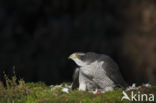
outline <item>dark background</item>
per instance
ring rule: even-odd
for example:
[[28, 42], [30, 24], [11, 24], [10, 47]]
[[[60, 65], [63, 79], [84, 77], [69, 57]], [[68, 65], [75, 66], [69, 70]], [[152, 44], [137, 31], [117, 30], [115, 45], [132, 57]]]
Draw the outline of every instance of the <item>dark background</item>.
[[71, 82], [74, 69], [76, 65], [72, 61], [68, 60], [68, 56], [72, 53], [77, 51], [86, 52], [91, 51], [99, 53], [103, 53], [111, 56], [119, 65], [122, 73], [125, 79], [128, 83], [144, 83], [148, 82], [156, 85], [156, 12], [156, 0], [0, 0], [0, 75], [2, 79], [3, 71], [11, 77], [14, 68], [18, 77], [30, 82], [35, 81], [42, 81], [48, 84], [54, 84], [64, 82]]

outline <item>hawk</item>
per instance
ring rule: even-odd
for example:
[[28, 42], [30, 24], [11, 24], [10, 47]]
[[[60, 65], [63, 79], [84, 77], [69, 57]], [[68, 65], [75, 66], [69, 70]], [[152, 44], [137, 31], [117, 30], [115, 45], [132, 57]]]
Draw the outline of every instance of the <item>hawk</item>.
[[116, 87], [126, 87], [127, 85], [122, 76], [120, 72], [117, 64], [108, 56], [103, 54], [99, 54], [92, 52], [83, 53], [81, 52], [77, 52], [72, 54], [69, 56], [69, 59], [73, 60], [78, 66], [75, 70], [73, 77], [72, 89], [80, 88], [78, 89], [80, 90], [84, 90], [93, 91], [99, 89], [104, 91], [109, 88], [112, 89], [113, 89]]

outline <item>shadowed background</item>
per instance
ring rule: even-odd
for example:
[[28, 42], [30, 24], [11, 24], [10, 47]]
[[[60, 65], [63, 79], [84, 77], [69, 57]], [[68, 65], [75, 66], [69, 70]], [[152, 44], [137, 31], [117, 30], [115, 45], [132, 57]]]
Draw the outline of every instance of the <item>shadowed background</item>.
[[33, 81], [43, 81], [49, 84], [54, 84], [64, 82], [71, 82], [75, 65], [72, 61], [68, 60], [68, 56], [72, 53], [78, 51], [86, 52], [88, 51], [92, 51], [109, 55], [117, 62], [125, 79], [129, 83], [143, 83], [148, 82], [156, 85], [156, 13], [156, 1], [154, 0], [106, 0], [21, 0], [1, 0], [0, 3], [0, 75], [2, 76], [4, 70], [6, 74], [11, 75], [14, 68], [18, 77], [30, 82]]

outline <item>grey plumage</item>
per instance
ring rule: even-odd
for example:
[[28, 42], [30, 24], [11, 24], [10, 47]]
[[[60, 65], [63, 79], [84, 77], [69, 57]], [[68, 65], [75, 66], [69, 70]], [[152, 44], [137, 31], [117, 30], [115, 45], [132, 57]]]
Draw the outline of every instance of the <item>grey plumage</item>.
[[101, 60], [106, 61], [107, 61], [107, 63], [102, 65], [103, 69], [105, 69], [106, 73], [106, 75], [117, 85], [115, 86], [126, 87], [127, 85], [127, 84], [124, 80], [119, 70], [118, 66], [110, 57], [103, 55], [101, 59], [100, 57]]
[[79, 68], [76, 68], [74, 72], [73, 77], [72, 89], [75, 89], [79, 87]]
[[78, 88], [78, 86], [80, 90], [89, 90], [101, 89], [103, 90], [108, 87], [115, 88], [116, 86], [125, 87], [127, 86], [126, 82], [124, 80], [121, 75], [121, 74], [117, 65], [110, 57], [103, 54], [98, 54], [91, 52], [87, 52], [89, 53], [74, 53], [69, 57], [80, 67], [75, 70], [73, 82], [72, 89]]

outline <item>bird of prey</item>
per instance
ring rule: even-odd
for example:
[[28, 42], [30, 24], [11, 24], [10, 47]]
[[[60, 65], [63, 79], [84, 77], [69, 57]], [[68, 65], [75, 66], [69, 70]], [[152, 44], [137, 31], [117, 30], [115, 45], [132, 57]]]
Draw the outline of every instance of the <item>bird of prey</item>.
[[120, 72], [117, 64], [108, 56], [103, 54], [99, 54], [92, 52], [83, 53], [81, 52], [77, 52], [72, 54], [69, 56], [69, 59], [73, 60], [78, 66], [75, 71], [73, 77], [72, 89], [80, 88], [78, 89], [80, 90], [84, 90], [93, 91], [99, 89], [104, 91], [107, 89], [113, 89], [116, 87], [126, 87], [127, 85], [122, 76]]

